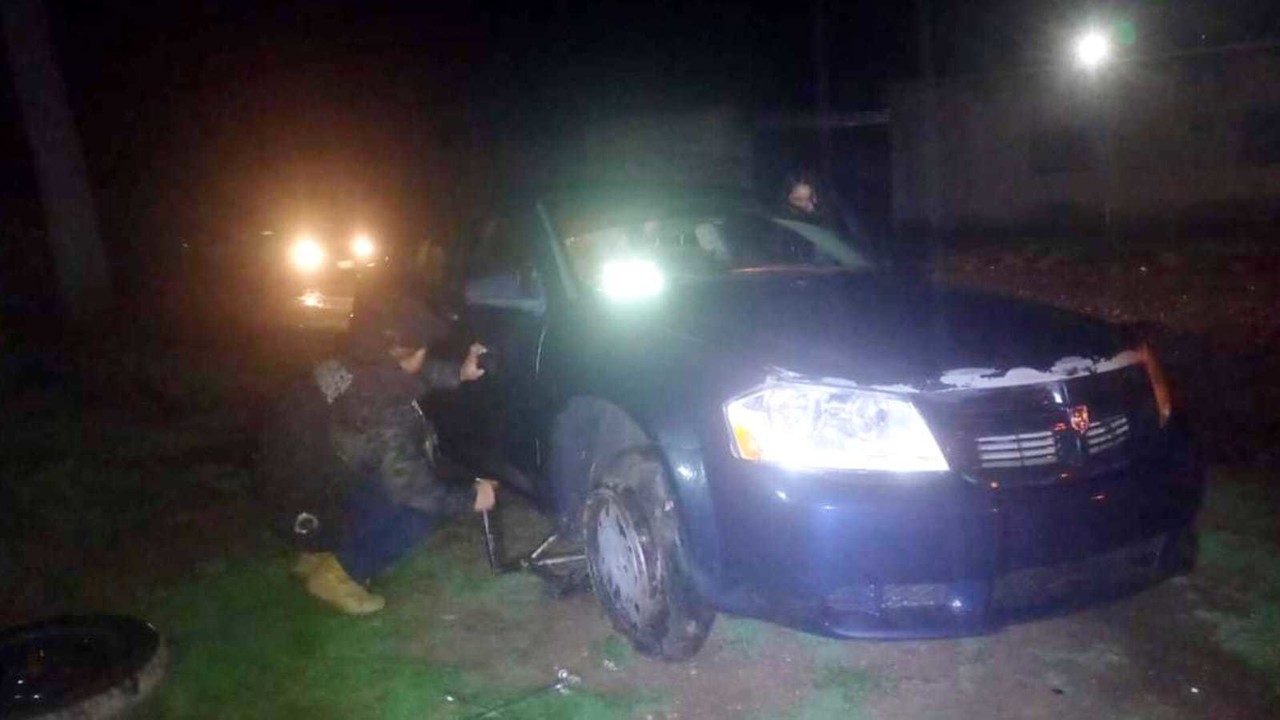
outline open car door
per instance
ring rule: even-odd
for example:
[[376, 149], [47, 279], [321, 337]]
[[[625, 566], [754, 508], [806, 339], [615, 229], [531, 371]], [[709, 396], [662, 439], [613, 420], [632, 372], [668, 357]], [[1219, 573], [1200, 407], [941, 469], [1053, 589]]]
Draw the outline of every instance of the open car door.
[[441, 437], [451, 454], [483, 476], [489, 476], [534, 496], [540, 462], [538, 442], [538, 394], [536, 384], [540, 346], [546, 324], [547, 301], [537, 264], [537, 244], [545, 240], [531, 213], [487, 217], [462, 256], [463, 290], [459, 311], [464, 332], [490, 349], [485, 376], [478, 381], [464, 384], [449, 402], [448, 420], [441, 425]]

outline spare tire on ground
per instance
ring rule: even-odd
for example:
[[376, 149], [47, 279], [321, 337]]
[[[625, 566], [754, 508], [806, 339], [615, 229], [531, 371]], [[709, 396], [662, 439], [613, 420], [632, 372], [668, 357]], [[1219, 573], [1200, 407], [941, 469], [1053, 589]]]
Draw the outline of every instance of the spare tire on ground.
[[0, 632], [0, 717], [81, 720], [115, 717], [147, 696], [159, 682], [164, 672], [166, 653], [158, 633], [148, 623], [129, 617], [110, 615], [63, 616]]

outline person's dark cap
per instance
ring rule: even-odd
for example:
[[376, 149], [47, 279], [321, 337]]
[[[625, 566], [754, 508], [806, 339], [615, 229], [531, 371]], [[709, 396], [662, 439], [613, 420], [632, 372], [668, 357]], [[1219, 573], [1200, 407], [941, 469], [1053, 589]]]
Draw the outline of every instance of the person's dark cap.
[[360, 359], [373, 360], [384, 358], [388, 350], [398, 347], [407, 349], [428, 348], [445, 339], [449, 332], [449, 325], [420, 300], [403, 297], [392, 297], [369, 303], [353, 316], [350, 323], [349, 348], [352, 355]]

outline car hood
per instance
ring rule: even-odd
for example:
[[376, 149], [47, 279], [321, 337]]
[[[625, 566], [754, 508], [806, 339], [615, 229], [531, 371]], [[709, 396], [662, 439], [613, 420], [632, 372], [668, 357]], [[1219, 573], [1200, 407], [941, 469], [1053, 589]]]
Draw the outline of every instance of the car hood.
[[1005, 379], [1032, 381], [1039, 375], [1072, 374], [1115, 361], [1125, 349], [1114, 326], [1054, 308], [1008, 298], [945, 288], [907, 277], [874, 273], [776, 270], [742, 272], [674, 287], [664, 303], [663, 323], [669, 330], [713, 349], [727, 361], [815, 378], [835, 378], [854, 383], [903, 390], [938, 390], [989, 385]]

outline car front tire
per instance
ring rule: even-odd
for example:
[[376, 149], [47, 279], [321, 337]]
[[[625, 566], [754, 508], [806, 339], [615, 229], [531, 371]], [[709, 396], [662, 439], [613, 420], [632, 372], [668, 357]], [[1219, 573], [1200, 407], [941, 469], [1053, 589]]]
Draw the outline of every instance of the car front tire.
[[701, 648], [715, 619], [715, 612], [697, 595], [681, 563], [678, 519], [666, 486], [664, 468], [652, 451], [626, 451], [611, 463], [596, 488], [588, 496], [582, 517], [592, 586], [616, 631], [629, 639], [635, 650], [643, 655], [669, 661], [681, 661], [690, 658]]

